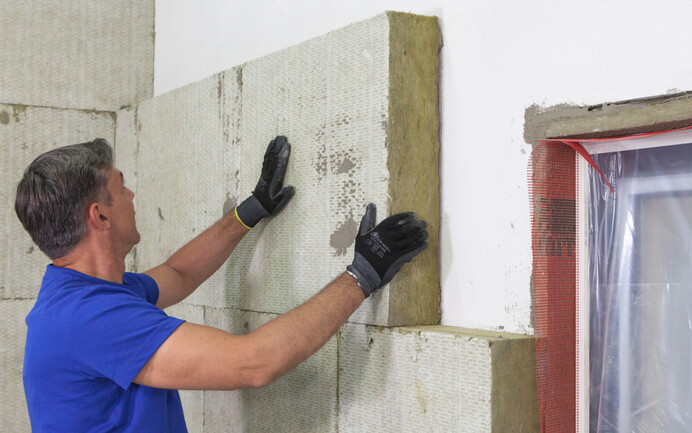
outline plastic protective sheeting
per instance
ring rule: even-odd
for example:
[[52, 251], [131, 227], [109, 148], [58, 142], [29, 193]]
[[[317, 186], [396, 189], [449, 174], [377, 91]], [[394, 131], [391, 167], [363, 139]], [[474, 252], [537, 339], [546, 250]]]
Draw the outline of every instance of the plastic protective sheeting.
[[614, 195], [595, 171], [590, 169], [590, 369], [590, 432], [622, 432], [692, 432], [692, 143], [674, 146], [599, 154], [593, 158], [615, 189]]

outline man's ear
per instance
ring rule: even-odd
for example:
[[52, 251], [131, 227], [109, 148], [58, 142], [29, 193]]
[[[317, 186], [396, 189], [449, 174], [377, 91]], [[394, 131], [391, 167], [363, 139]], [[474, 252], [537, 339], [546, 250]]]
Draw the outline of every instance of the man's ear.
[[111, 226], [106, 207], [99, 203], [95, 202], [90, 205], [88, 209], [87, 220], [87, 225], [98, 231], [102, 231], [107, 229]]

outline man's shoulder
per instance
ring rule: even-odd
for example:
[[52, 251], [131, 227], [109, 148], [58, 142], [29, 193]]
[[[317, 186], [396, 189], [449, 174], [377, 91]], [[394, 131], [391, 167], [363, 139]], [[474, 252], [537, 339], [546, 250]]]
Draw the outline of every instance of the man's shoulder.
[[146, 287], [147, 281], [139, 275], [127, 273], [124, 277], [125, 284], [112, 283], [62, 268], [54, 268], [50, 267], [47, 271], [42, 286], [35, 304], [26, 319], [27, 326], [37, 325], [43, 327], [49, 324], [53, 328], [70, 328], [83, 325], [82, 321], [92, 319], [114, 309], [126, 310], [128, 306], [144, 303], [150, 304], [151, 289]]
[[133, 295], [142, 298], [147, 298], [146, 294], [156, 287], [155, 281], [150, 277], [144, 274], [125, 272], [122, 277], [123, 284], [104, 280], [69, 269], [52, 266], [49, 265], [44, 276], [39, 296], [52, 294], [56, 292], [62, 297], [73, 295], [79, 297], [93, 296], [100, 294], [114, 294]]

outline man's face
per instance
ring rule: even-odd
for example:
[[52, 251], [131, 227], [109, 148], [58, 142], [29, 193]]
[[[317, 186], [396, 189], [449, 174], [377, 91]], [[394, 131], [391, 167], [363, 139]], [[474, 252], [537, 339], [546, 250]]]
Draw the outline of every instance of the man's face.
[[111, 224], [117, 239], [127, 244], [129, 249], [140, 241], [140, 235], [137, 230], [135, 220], [135, 213], [133, 200], [134, 196], [133, 192], [125, 186], [124, 177], [120, 170], [113, 168], [110, 173], [108, 184], [108, 190], [111, 196], [111, 204], [108, 206], [111, 211]]

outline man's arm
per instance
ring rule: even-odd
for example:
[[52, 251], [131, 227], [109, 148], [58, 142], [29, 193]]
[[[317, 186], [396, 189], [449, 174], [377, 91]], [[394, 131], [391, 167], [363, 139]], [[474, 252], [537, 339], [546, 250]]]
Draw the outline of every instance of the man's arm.
[[159, 288], [159, 298], [156, 305], [162, 309], [180, 302], [188, 296], [223, 264], [246, 233], [265, 217], [278, 214], [295, 193], [292, 186], [282, 186], [290, 154], [291, 147], [285, 136], [278, 136], [268, 144], [265, 154], [260, 178], [252, 194], [231, 212], [180, 249], [163, 264], [145, 272], [155, 280]]
[[364, 300], [366, 296], [354, 278], [346, 274], [342, 275], [304, 304], [262, 326], [248, 335], [234, 335], [215, 328], [187, 323], [182, 324], [160, 347], [134, 379], [135, 383], [151, 387], [177, 389], [232, 389], [264, 386], [292, 369], [322, 347]]
[[160, 308], [164, 309], [183, 300], [216, 271], [228, 258], [236, 246], [249, 230], [238, 220], [233, 212], [230, 212], [175, 253], [164, 263], [145, 272], [155, 280], [159, 288], [159, 298], [156, 305]]
[[183, 389], [229, 389], [264, 386], [289, 371], [320, 348], [371, 293], [386, 284], [402, 266], [425, 248], [427, 235], [424, 221], [416, 221], [415, 214], [408, 212], [391, 216], [375, 226], [376, 214], [375, 206], [370, 204], [363, 218], [356, 239], [354, 260], [346, 272], [304, 304], [262, 326], [248, 335], [238, 336], [210, 327], [184, 323], [163, 343], [134, 379], [135, 383], [153, 387]]

